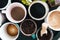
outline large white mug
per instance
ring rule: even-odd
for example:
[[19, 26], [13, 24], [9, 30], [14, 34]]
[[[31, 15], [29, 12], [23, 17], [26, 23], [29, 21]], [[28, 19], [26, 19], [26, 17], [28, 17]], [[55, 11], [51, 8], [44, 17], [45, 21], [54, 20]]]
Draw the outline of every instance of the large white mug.
[[[60, 6], [57, 9], [50, 11], [48, 14], [46, 19], [45, 19], [45, 23], [48, 24], [48, 27], [56, 31], [60, 31], [60, 28], [53, 28], [49, 22], [49, 20], [48, 20], [50, 15], [52, 14], [52, 12], [54, 12], [54, 11], [59, 11], [60, 12]], [[54, 21], [56, 25], [56, 21]], [[55, 19], [55, 20], [58, 20], [58, 19]], [[60, 18], [59, 18], [60, 19]], [[60, 21], [59, 21], [60, 22]]]
[[[15, 23], [19, 23], [23, 21], [26, 17], [27, 13], [26, 9], [23, 4], [17, 2], [13, 2], [15, 3], [12, 3], [8, 6], [6, 10], [2, 10], [2, 13], [5, 13], [8, 20]], [[14, 20], [11, 16], [11, 9], [15, 7], [17, 7], [15, 6], [20, 7], [24, 10], [25, 14], [23, 18], [22, 19], [18, 21]]]
[[[8, 23], [3, 24], [0, 29], [0, 36], [2, 40], [16, 40], [18, 38], [19, 34], [19, 25], [17, 24], [15, 24], [11, 22], [6, 22]], [[15, 36], [11, 36], [7, 33], [6, 29], [9, 24], [12, 24], [16, 26], [18, 30], [18, 34]]]

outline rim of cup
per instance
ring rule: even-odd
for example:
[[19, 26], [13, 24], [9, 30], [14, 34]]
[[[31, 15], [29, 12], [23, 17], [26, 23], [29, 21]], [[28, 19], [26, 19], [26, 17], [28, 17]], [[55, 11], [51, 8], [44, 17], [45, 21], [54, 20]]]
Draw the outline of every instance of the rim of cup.
[[[49, 11], [49, 7], [48, 7], [47, 3], [40, 1], [33, 1], [30, 5], [28, 9], [29, 14], [32, 19], [36, 20], [40, 20], [44, 19], [47, 15]], [[36, 18], [31, 15], [30, 10], [31, 6], [36, 3], [39, 3], [43, 5], [44, 6], [46, 11], [44, 16], [41, 18]]]
[[5, 9], [11, 4], [11, 0], [8, 0], [8, 3], [2, 8], [0, 8], [0, 10], [4, 10]]
[[36, 22], [30, 19], [26, 19], [26, 20], [24, 21], [29, 20], [31, 21], [35, 24], [35, 28], [34, 32], [31, 34], [27, 34], [23, 32], [21, 27], [23, 22], [25, 22], [23, 21], [20, 26], [20, 30], [22, 33], [23, 34], [26, 36], [32, 36], [32, 34], [35, 34], [36, 30], [37, 32], [37, 26]]
[[[53, 31], [49, 29], [49, 30], [51, 33], [52, 34], [50, 40], [54, 39], [53, 38]], [[36, 33], [37, 40], [39, 40], [38, 35], [37, 35], [39, 31], [41, 28], [39, 28]]]
[[[11, 22], [8, 22], [2, 25], [0, 29], [1, 29], [1, 34], [3, 34], [1, 35], [1, 38], [3, 38], [3, 36], [2, 35], [5, 35], [5, 37], [4, 40], [5, 40], [6, 37], [11, 40], [11, 37], [13, 40], [16, 40], [18, 37], [19, 36], [19, 25], [18, 24], [15, 24]], [[18, 28], [18, 34], [16, 36], [11, 36], [6, 32], [6, 28], [8, 24], [12, 24], [15, 25]], [[4, 33], [2, 33], [3, 31]], [[4, 29], [4, 30], [3, 29]], [[4, 32], [5, 31], [5, 32]], [[10, 37], [10, 38], [9, 38]]]
[[46, 20], [45, 18], [45, 23], [46, 21], [49, 27], [50, 28], [56, 31], [60, 31], [60, 28], [58, 29], [53, 28], [49, 23], [48, 18], [49, 20], [49, 16], [53, 13], [52, 12], [56, 11], [60, 11], [60, 10], [57, 9], [50, 11], [49, 14], [48, 13]]
[[[8, 20], [14, 23], [19, 23], [23, 21], [26, 17], [27, 16], [27, 12], [25, 6], [23, 4], [16, 2], [12, 3], [11, 3], [6, 10], [3, 10], [2, 13], [5, 13]], [[23, 19], [22, 17], [22, 19], [18, 21], [14, 20], [11, 16], [11, 9], [15, 7], [20, 7], [24, 10], [25, 14]]]
[[2, 24], [3, 23], [6, 21], [5, 17], [1, 12], [0, 14], [0, 27]]

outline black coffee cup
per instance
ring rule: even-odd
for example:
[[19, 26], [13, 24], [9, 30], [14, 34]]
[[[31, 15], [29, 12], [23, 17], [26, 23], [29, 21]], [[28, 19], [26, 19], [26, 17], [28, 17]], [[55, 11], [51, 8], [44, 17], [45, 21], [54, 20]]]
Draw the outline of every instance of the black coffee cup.
[[11, 3], [11, 0], [0, 0], [0, 10], [6, 9]]
[[28, 9], [29, 14], [32, 19], [37, 20], [41, 20], [45, 18], [46, 17], [48, 12], [49, 12], [49, 8], [47, 4], [47, 3], [40, 1], [35, 1], [33, 2], [32, 2]]

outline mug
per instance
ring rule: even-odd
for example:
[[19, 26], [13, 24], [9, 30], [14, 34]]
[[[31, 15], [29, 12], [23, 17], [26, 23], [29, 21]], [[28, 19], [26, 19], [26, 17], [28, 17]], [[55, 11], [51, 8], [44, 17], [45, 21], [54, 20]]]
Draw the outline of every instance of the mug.
[[[2, 13], [6, 14], [7, 19], [12, 22], [15, 23], [20, 23], [21, 22], [26, 18], [27, 14], [26, 8], [25, 8], [23, 4], [17, 2], [13, 2], [15, 3], [12, 3], [8, 6], [6, 10], [2, 10]], [[11, 9], [17, 6], [20, 7], [24, 10], [25, 14], [23, 18], [21, 20], [17, 21], [12, 18], [11, 13]]]
[[[6, 4], [5, 7], [1, 8], [0, 9], [0, 10], [4, 10], [5, 9], [11, 4], [11, 0], [8, 0], [7, 6]], [[1, 0], [1, 1], [2, 1], [3, 0]]]
[[30, 19], [27, 19], [24, 21], [28, 20], [32, 21], [34, 23], [35, 27], [35, 31], [31, 34], [27, 34], [23, 32], [21, 26], [22, 28], [22, 23], [25, 21], [22, 22], [20, 26], [20, 30], [24, 35], [29, 36], [30, 36], [36, 32], [37, 28], [37, 24], [35, 23], [36, 22]]
[[[48, 7], [47, 3], [46, 3], [42, 1], [34, 1], [29, 5], [28, 12], [30, 17], [35, 20], [40, 20], [44, 19], [47, 15], [49, 11], [49, 7]], [[45, 7], [45, 12], [44, 16], [40, 18], [36, 18], [32, 16], [31, 11], [30, 13], [31, 5], [32, 7], [35, 3], [39, 3]], [[36, 14], [38, 13], [34, 14], [34, 15], [38, 15]]]
[[[3, 24], [0, 29], [0, 36], [2, 40], [16, 40], [18, 38], [19, 34], [19, 25], [17, 24], [15, 24], [11, 22], [6, 22], [8, 23]], [[12, 24], [16, 26], [18, 30], [18, 34], [15, 36], [11, 36], [7, 33], [6, 29], [7, 25], [10, 25], [8, 24]]]
[[[21, 31], [23, 35], [27, 36], [31, 36], [34, 40], [36, 37], [35, 33], [37, 30], [37, 24], [35, 23], [36, 22], [30, 19], [27, 19], [23, 21], [20, 25], [20, 31]], [[35, 26], [35, 28], [34, 32], [30, 33], [32, 34], [27, 34], [24, 32], [23, 31], [21, 27], [22, 27], [22, 23], [25, 21], [26, 21], [29, 20], [33, 22]], [[28, 25], [28, 27], [29, 27], [29, 26]]]
[[60, 31], [60, 28], [54, 28], [50, 25], [48, 20], [50, 15], [53, 13], [51, 12], [58, 11], [60, 12], [60, 5], [58, 8], [49, 12], [45, 20], [45, 23], [48, 24], [48, 27], [56, 31]]

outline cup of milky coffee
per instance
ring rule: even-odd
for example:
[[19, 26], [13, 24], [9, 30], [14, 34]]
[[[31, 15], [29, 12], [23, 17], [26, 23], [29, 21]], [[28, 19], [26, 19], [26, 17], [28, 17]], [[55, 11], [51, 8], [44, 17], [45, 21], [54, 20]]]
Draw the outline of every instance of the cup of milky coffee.
[[49, 8], [47, 4], [47, 3], [40, 1], [33, 1], [30, 5], [28, 9], [29, 14], [32, 19], [36, 20], [40, 20], [44, 19], [47, 15], [48, 11], [49, 13]]
[[0, 10], [4, 10], [5, 9], [11, 4], [11, 0], [0, 0]]
[[58, 8], [49, 12], [47, 17], [45, 21], [51, 29], [52, 29], [56, 31], [60, 31], [60, 5]]
[[10, 22], [8, 22], [6, 23], [1, 26], [0, 33], [1, 35], [0, 36], [2, 40], [16, 40], [18, 38], [19, 34], [19, 26], [20, 25], [16, 24]]
[[21, 31], [23, 35], [28, 36], [32, 36], [34, 33], [35, 35], [35, 33], [37, 29], [37, 24], [35, 23], [36, 22], [30, 19], [27, 19], [23, 21], [20, 25], [20, 31]]
[[26, 9], [23, 4], [16, 2], [12, 3], [11, 3], [6, 10], [2, 10], [2, 13], [5, 13], [8, 20], [12, 22], [17, 23], [22, 22], [25, 18], [27, 14]]

